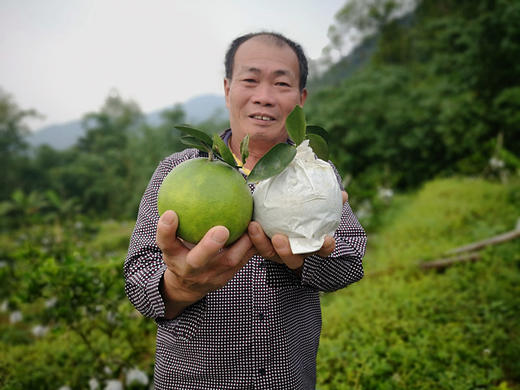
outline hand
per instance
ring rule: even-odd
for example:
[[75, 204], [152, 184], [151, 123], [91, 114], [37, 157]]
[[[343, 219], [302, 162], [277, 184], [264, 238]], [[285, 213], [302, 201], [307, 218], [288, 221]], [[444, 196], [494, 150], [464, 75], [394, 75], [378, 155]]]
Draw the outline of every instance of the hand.
[[302, 267], [305, 258], [313, 254], [317, 254], [323, 257], [327, 257], [335, 249], [335, 242], [334, 238], [326, 235], [324, 243], [320, 250], [316, 252], [304, 254], [293, 254], [290, 245], [288, 237], [281, 234], [275, 234], [271, 240], [267, 236], [258, 222], [252, 221], [248, 227], [249, 236], [258, 254], [263, 257], [269, 260], [286, 265], [289, 269], [297, 270]]
[[178, 218], [175, 212], [168, 210], [161, 217], [158, 222], [156, 239], [157, 243], [163, 254], [163, 260], [167, 266], [161, 287], [166, 309], [166, 318], [173, 318], [182, 312], [185, 308], [201, 299], [207, 294], [225, 285], [247, 262], [255, 252], [249, 237], [245, 234], [229, 247], [224, 247], [225, 243], [229, 236], [229, 231], [223, 226], [218, 226], [211, 228], [197, 245], [190, 249], [186, 247], [176, 235], [178, 224]]
[[[288, 237], [281, 234], [275, 234], [270, 241], [266, 235], [261, 226], [258, 222], [252, 221], [248, 227], [249, 236], [259, 255], [272, 261], [287, 265], [288, 269], [299, 270], [303, 265], [304, 259], [311, 255], [316, 254], [322, 257], [327, 257], [332, 253], [335, 247], [335, 242], [334, 238], [330, 236], [326, 236], [322, 247], [316, 252], [304, 254], [293, 254], [290, 245]], [[343, 204], [348, 201], [348, 195], [346, 191], [342, 191]]]

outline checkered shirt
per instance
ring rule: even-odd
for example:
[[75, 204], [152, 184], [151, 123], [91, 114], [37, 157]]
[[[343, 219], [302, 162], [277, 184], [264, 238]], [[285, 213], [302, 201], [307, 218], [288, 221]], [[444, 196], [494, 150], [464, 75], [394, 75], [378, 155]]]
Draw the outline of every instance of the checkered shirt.
[[[165, 319], [165, 306], [158, 288], [166, 268], [155, 239], [158, 220], [157, 202], [158, 190], [165, 176], [179, 163], [202, 155], [197, 149], [189, 149], [166, 158], [159, 164], [142, 198], [137, 219], [124, 265], [125, 289], [130, 300], [143, 315], [155, 319], [157, 326], [154, 384], [155, 389], [274, 389], [281, 390], [314, 389], [316, 381], [316, 360], [321, 328], [320, 291], [335, 291], [361, 279], [363, 275], [362, 259], [366, 245], [366, 235], [347, 202], [343, 208], [341, 222], [335, 234], [336, 248], [328, 258], [313, 255], [305, 259], [302, 273], [300, 277], [285, 266], [255, 255], [225, 286], [209, 294], [186, 309], [175, 319]], [[255, 185], [250, 185], [252, 193]]]

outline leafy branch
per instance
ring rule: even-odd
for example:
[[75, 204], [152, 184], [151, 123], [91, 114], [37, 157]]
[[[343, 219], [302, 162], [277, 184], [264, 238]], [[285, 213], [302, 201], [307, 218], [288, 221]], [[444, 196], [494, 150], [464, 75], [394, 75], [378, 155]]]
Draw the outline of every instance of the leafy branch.
[[[198, 149], [208, 154], [210, 160], [218, 159], [226, 163], [236, 169], [242, 167], [237, 165], [232, 153], [230, 149], [220, 137], [217, 133], [212, 137], [211, 137], [203, 131], [186, 125], [178, 125], [174, 127], [185, 134], [180, 140], [186, 146]], [[246, 135], [242, 141], [240, 147], [242, 162], [243, 166], [247, 160], [248, 154], [249, 135]]]
[[328, 133], [322, 127], [314, 125], [307, 125], [305, 115], [301, 106], [296, 105], [286, 120], [286, 129], [290, 138], [295, 144], [280, 143], [274, 146], [258, 161], [248, 177], [248, 182], [252, 183], [267, 179], [282, 172], [290, 163], [294, 158], [296, 154], [296, 147], [301, 144], [304, 140], [309, 139], [309, 145], [318, 158], [324, 160], [328, 160]]

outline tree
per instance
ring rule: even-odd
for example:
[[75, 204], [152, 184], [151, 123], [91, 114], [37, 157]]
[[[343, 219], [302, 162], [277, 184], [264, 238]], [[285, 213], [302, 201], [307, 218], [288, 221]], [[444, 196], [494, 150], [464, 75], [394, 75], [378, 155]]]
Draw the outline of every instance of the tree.
[[3, 172], [0, 183], [0, 200], [7, 199], [15, 189], [24, 186], [22, 171], [26, 168], [27, 162], [26, 152], [28, 147], [24, 137], [29, 133], [29, 129], [24, 121], [26, 118], [38, 116], [36, 110], [24, 110], [20, 109], [11, 96], [5, 92], [0, 87], [0, 166], [2, 166]]
[[106, 99], [104, 104], [99, 112], [92, 112], [85, 115], [82, 122], [83, 126], [86, 130], [86, 134], [78, 140], [77, 146], [80, 151], [101, 154], [109, 150], [121, 149], [126, 146], [131, 130], [141, 124], [144, 118], [139, 106], [134, 101], [124, 101], [120, 96], [116, 90], [112, 90]]
[[360, 2], [350, 1], [337, 16], [343, 27], [378, 32], [374, 38], [379, 42], [371, 63], [344, 80], [336, 86], [332, 85], [309, 97], [307, 107], [310, 120], [325, 127], [331, 134], [331, 155], [342, 173], [352, 178], [360, 196], [372, 196], [377, 193], [377, 186], [405, 189], [413, 188], [438, 175], [463, 174], [482, 174], [489, 171], [489, 164], [498, 162], [514, 172], [518, 170], [518, 158], [513, 157], [520, 154], [519, 117], [517, 113], [520, 106], [520, 65], [520, 26], [515, 21], [520, 19], [520, 3], [508, 1], [488, 1], [422, 0], [413, 14], [394, 20], [395, 3], [382, 1], [367, 2], [364, 8]]
[[69, 164], [58, 167], [52, 171], [58, 180], [60, 187], [55, 190], [63, 197], [74, 197], [80, 200], [83, 211], [99, 216], [119, 216], [125, 213], [130, 195], [135, 190], [132, 184], [128, 179], [132, 165], [132, 161], [138, 157], [130, 155], [128, 146], [130, 138], [137, 136], [139, 126], [143, 124], [143, 115], [135, 102], [123, 100], [116, 91], [112, 91], [99, 112], [92, 112], [85, 115], [83, 119], [83, 125], [86, 129], [86, 134], [78, 141], [73, 150], [73, 159]]

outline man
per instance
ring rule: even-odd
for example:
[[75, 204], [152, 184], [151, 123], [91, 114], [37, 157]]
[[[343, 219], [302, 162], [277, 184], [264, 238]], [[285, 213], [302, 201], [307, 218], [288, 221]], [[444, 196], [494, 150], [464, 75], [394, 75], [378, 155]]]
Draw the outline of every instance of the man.
[[[364, 275], [361, 260], [365, 250], [367, 236], [345, 201], [341, 223], [333, 237], [327, 237], [322, 248], [316, 254], [292, 255], [287, 237], [278, 234], [269, 239], [257, 222], [251, 222], [246, 233], [230, 247], [223, 247], [229, 233], [224, 226], [213, 227], [195, 247], [189, 248], [176, 238], [178, 219], [174, 211], [167, 211], [159, 218], [157, 210], [157, 193], [164, 177], [181, 162], [199, 156], [198, 150], [189, 149], [164, 159], [155, 172], [143, 197], [125, 265], [126, 291], [131, 301], [143, 315], [154, 318], [158, 325], [154, 386], [159, 389], [314, 389], [316, 378], [316, 357], [321, 327], [320, 291], [334, 291], [358, 280]], [[259, 33], [238, 37], [231, 45], [226, 56], [226, 75], [224, 87], [231, 128], [222, 135], [235, 155], [239, 156], [239, 145], [244, 135], [249, 134], [249, 155], [245, 168], [246, 172], [275, 144], [288, 141], [284, 121], [296, 104], [303, 106], [306, 96], [307, 61], [300, 46], [277, 33]]]

